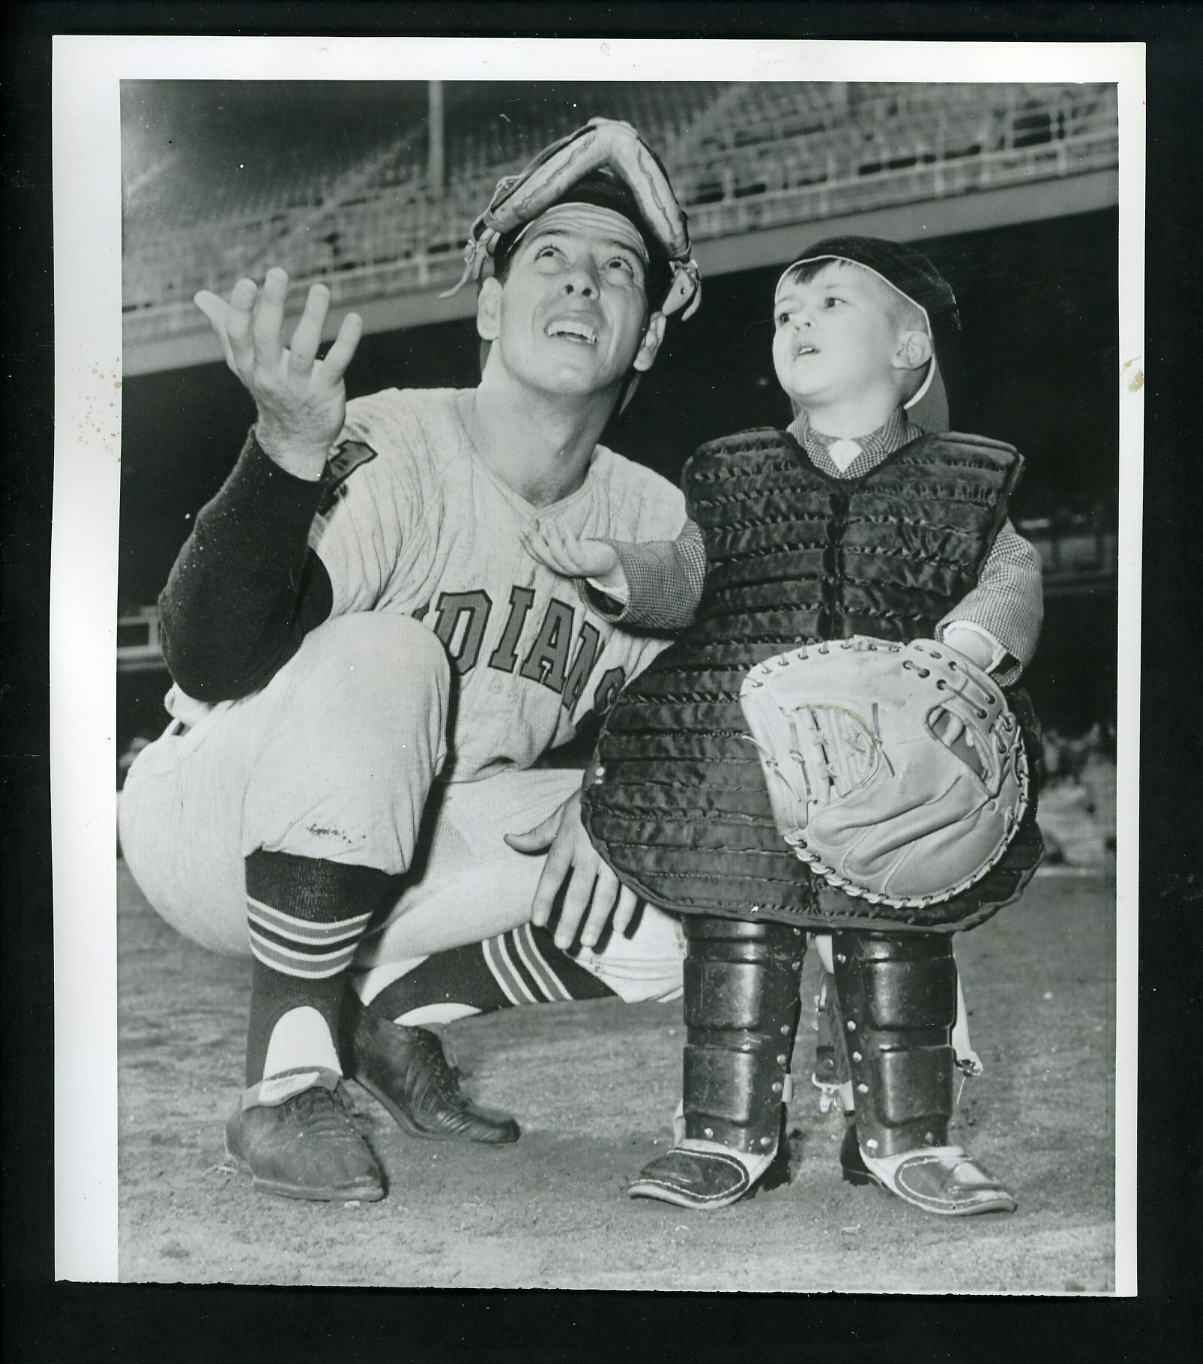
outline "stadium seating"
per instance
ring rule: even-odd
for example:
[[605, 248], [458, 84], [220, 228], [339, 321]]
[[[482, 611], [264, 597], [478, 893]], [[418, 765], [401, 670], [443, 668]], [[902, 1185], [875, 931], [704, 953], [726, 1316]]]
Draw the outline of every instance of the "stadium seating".
[[1043, 178], [1116, 165], [1117, 141], [1113, 86], [770, 82], [704, 82], [556, 84], [447, 85], [444, 120], [444, 185], [430, 183], [425, 124], [403, 127], [388, 104], [326, 130], [321, 119], [307, 119], [303, 139], [288, 128], [257, 128], [240, 140], [228, 130], [175, 153], [126, 191], [123, 298], [128, 333], [147, 339], [196, 325], [189, 299], [198, 288], [228, 288], [231, 279], [277, 260], [299, 281], [324, 277], [343, 299], [384, 288], [403, 291], [453, 280], [466, 230], [501, 176], [519, 170], [531, 152], [597, 112], [634, 122], [660, 152], [689, 211], [695, 240]]

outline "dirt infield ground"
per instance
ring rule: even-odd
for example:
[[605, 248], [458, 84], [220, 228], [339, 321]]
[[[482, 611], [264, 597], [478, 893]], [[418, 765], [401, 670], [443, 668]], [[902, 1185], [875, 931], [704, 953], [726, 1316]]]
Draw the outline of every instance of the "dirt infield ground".
[[[519, 1114], [525, 1134], [512, 1148], [484, 1149], [407, 1140], [366, 1094], [352, 1087], [390, 1181], [389, 1197], [377, 1205], [308, 1205], [256, 1195], [223, 1156], [222, 1127], [241, 1077], [248, 966], [203, 952], [158, 920], [119, 864], [120, 1105], [120, 1271], [123, 1281], [419, 1287], [1097, 1294], [1113, 1290], [1114, 895], [1107, 869], [1053, 869], [1038, 876], [1024, 901], [958, 941], [974, 1036], [987, 1073], [966, 1086], [953, 1136], [1008, 1180], [1021, 1205], [1017, 1213], [951, 1221], [927, 1216], [871, 1188], [852, 1188], [838, 1178], [838, 1118], [821, 1115], [808, 1081], [814, 1034], [800, 1033], [791, 1119], [794, 1178], [790, 1185], [710, 1217], [625, 1197], [626, 1181], [665, 1139], [680, 1068], [680, 1005], [623, 1006], [612, 1002], [532, 1007], [454, 1024], [445, 1032], [476, 1096]], [[812, 998], [816, 964], [810, 954], [803, 999]]]

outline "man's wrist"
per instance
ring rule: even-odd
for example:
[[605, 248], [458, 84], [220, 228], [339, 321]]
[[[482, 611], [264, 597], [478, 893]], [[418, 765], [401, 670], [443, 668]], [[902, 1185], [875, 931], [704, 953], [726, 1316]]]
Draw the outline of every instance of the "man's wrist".
[[305, 481], [316, 482], [322, 478], [329, 455], [329, 445], [317, 446], [283, 438], [259, 421], [254, 428], [254, 437], [258, 446], [269, 459], [286, 472]]

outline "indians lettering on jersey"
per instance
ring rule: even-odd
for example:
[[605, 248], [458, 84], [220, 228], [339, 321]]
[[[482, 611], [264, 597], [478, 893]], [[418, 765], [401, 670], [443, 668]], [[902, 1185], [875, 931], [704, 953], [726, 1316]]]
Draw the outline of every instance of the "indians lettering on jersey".
[[599, 445], [582, 488], [551, 507], [534, 507], [494, 476], [478, 459], [456, 408], [467, 396], [455, 390], [389, 390], [349, 404], [344, 440], [367, 444], [378, 457], [357, 463], [316, 523], [310, 540], [332, 579], [335, 611], [396, 610], [423, 620], [441, 640], [454, 669], [449, 776], [468, 781], [500, 766], [528, 766], [550, 749], [570, 740], [589, 715], [606, 712], [622, 688], [669, 642], [663, 637], [628, 631], [600, 615], [575, 582], [545, 569], [525, 552], [518, 537], [523, 528], [552, 517], [572, 536], [629, 540], [672, 539], [685, 523], [684, 498], [667, 480]]
[[[546, 687], [561, 697], [561, 705], [570, 712], [575, 709], [600, 655], [601, 631], [587, 619], [575, 630], [577, 613], [572, 603], [552, 596], [519, 670], [519, 676]], [[417, 619], [427, 619], [446, 649], [456, 672], [462, 675], [477, 666], [493, 606], [487, 591], [441, 593], [432, 613], [425, 607], [413, 612]], [[511, 674], [520, 662], [519, 643], [536, 596], [532, 589], [516, 585], [511, 588], [508, 613], [498, 646], [488, 655], [487, 666]], [[608, 710], [627, 678], [623, 667], [612, 667], [602, 676], [595, 690], [592, 710], [600, 713]]]

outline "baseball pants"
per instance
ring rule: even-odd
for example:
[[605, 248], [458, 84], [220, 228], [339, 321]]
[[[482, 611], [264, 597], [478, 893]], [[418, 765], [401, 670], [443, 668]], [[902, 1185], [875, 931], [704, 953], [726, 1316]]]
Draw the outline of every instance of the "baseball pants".
[[[120, 803], [121, 844], [128, 866], [153, 908], [184, 936], [219, 953], [249, 956], [243, 858], [258, 849], [371, 867], [404, 877], [396, 903], [360, 944], [353, 969], [366, 970], [480, 941], [527, 923], [544, 858], [512, 851], [502, 835], [525, 832], [549, 816], [581, 785], [579, 770], [504, 770], [474, 782], [442, 783], [451, 683], [448, 662], [434, 634], [411, 618], [366, 612], [332, 619], [308, 634], [297, 654], [257, 694], [211, 707], [190, 729], [177, 722], [139, 754], [128, 775]], [[678, 921], [645, 904], [630, 935], [607, 935], [598, 951], [581, 948], [577, 960], [621, 997], [632, 1001], [676, 998], [681, 990], [683, 939]]]

